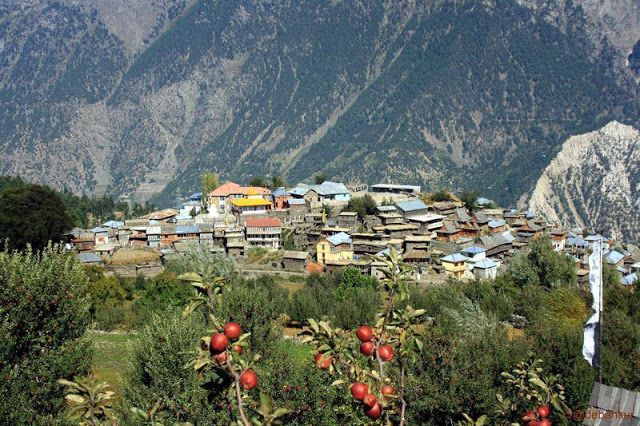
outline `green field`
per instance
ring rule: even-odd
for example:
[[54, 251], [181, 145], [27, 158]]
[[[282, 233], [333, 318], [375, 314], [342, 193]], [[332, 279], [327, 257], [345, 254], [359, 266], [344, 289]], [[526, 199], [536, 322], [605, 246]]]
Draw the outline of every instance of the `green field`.
[[90, 337], [93, 343], [94, 353], [92, 368], [93, 373], [99, 381], [103, 381], [108, 383], [112, 390], [116, 392], [116, 398], [120, 398], [121, 394], [120, 384], [121, 376], [129, 367], [129, 342], [136, 338], [134, 334], [116, 334], [90, 333]]

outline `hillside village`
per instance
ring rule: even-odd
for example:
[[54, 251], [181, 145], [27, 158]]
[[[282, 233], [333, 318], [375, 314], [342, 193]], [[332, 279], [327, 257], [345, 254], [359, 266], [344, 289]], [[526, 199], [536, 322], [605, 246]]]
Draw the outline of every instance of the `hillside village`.
[[[253, 268], [294, 272], [321, 272], [332, 274], [348, 266], [356, 267], [364, 273], [378, 276], [380, 265], [373, 255], [386, 253], [392, 247], [401, 252], [406, 262], [415, 266], [415, 279], [422, 283], [440, 282], [449, 277], [457, 279], [493, 278], [504, 269], [515, 252], [526, 249], [530, 241], [548, 235], [555, 251], [567, 253], [575, 259], [579, 284], [588, 282], [588, 258], [591, 242], [602, 238], [607, 262], [618, 271], [622, 285], [634, 285], [640, 277], [640, 251], [636, 248], [597, 234], [591, 235], [579, 230], [562, 229], [534, 212], [500, 208], [487, 198], [477, 198], [472, 209], [453, 194], [448, 194], [450, 201], [434, 201], [417, 186], [392, 184], [354, 185], [325, 181], [315, 185], [300, 184], [290, 188], [279, 187], [273, 190], [264, 187], [244, 186], [228, 181], [207, 194], [195, 193], [177, 208], [160, 210], [133, 220], [110, 220], [92, 229], [75, 228], [67, 234], [66, 248], [77, 252], [79, 261], [89, 264], [104, 264], [107, 270], [125, 276], [153, 276], [161, 272], [165, 260], [184, 252], [194, 245], [207, 246], [213, 252], [224, 253]], [[365, 196], [374, 202], [366, 215], [347, 208], [349, 201]]]

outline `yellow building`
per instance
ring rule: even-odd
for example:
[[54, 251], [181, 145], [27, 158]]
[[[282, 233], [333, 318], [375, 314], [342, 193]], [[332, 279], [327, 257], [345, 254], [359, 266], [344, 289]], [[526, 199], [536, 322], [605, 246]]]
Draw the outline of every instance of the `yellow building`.
[[317, 254], [316, 254], [318, 263], [325, 265], [328, 262], [332, 262], [348, 260], [353, 260], [354, 255], [351, 237], [346, 232], [341, 232], [334, 235], [324, 238], [317, 244], [316, 248]]
[[446, 274], [455, 278], [461, 279], [467, 277], [467, 264], [468, 258], [459, 253], [454, 253], [454, 254], [446, 256], [441, 259], [441, 262]]

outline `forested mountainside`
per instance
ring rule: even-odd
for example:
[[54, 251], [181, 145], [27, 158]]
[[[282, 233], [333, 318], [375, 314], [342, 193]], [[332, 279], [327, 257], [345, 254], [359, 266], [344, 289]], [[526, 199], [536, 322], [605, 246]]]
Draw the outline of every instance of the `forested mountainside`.
[[[134, 193], [139, 200], [154, 196], [159, 204], [194, 189], [202, 170], [214, 170], [233, 180], [253, 175], [283, 174], [291, 183], [321, 172], [341, 180], [417, 182], [428, 188], [476, 189], [507, 203], [530, 191], [541, 172], [566, 138], [598, 128], [615, 119], [639, 125], [640, 101], [630, 67], [620, 65], [624, 44], [608, 40], [630, 22], [618, 14], [616, 20], [588, 2], [498, 1], [345, 1], [297, 0], [283, 1], [139, 0], [128, 11], [121, 0], [74, 2], [0, 0], [0, 171], [80, 192]], [[633, 1], [611, 0], [634, 16], [639, 11]], [[640, 28], [630, 26], [629, 38]]]
[[545, 170], [536, 185], [529, 202], [529, 208], [541, 213], [550, 220], [568, 226], [587, 227], [617, 238], [635, 242], [640, 241], [640, 153], [640, 132], [635, 128], [616, 122], [611, 122], [599, 130], [570, 138], [562, 145], [562, 149]]

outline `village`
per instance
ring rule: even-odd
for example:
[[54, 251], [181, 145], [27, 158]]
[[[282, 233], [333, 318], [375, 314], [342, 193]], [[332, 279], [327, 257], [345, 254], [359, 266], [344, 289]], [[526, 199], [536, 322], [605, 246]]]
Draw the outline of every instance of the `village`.
[[[596, 234], [589, 234], [577, 229], [563, 229], [530, 211], [500, 208], [487, 198], [477, 198], [471, 208], [453, 194], [449, 194], [449, 201], [431, 201], [419, 186], [394, 184], [352, 185], [329, 181], [318, 184], [300, 184], [292, 188], [279, 187], [275, 189], [226, 182], [207, 194], [195, 193], [177, 208], [160, 210], [132, 220], [111, 220], [91, 229], [75, 228], [67, 234], [66, 249], [76, 252], [81, 263], [104, 265], [107, 271], [124, 276], [154, 276], [163, 271], [163, 262], [172, 256], [178, 256], [194, 245], [206, 246], [212, 253], [224, 253], [250, 268], [270, 272], [310, 273], [315, 272], [332, 274], [350, 266], [368, 275], [379, 276], [380, 263], [375, 255], [383, 255], [393, 248], [402, 253], [404, 261], [413, 265], [416, 281], [425, 284], [443, 282], [449, 277], [462, 280], [494, 278], [506, 268], [515, 252], [526, 249], [530, 242], [544, 235], [549, 237], [555, 251], [566, 253], [575, 259], [579, 285], [588, 283], [588, 257], [592, 241], [602, 240], [606, 262], [618, 271], [622, 285], [633, 285], [640, 278], [640, 252], [635, 248]], [[365, 196], [376, 207], [363, 214], [348, 208], [349, 201]]]

